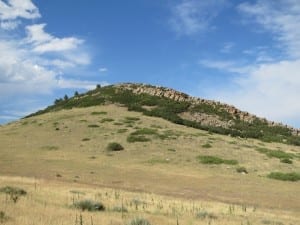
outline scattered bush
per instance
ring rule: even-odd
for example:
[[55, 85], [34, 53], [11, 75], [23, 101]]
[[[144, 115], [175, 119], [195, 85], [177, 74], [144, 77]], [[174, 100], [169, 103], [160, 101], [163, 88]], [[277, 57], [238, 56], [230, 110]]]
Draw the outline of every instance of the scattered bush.
[[200, 160], [201, 163], [206, 164], [223, 164], [234, 165], [238, 164], [238, 161], [236, 160], [231, 160], [233, 159], [228, 160], [220, 158], [215, 156], [203, 155], [204, 156], [200, 156], [196, 157]]
[[291, 173], [286, 173], [276, 172], [272, 172], [266, 177], [273, 179], [285, 181], [295, 181], [293, 182], [300, 180], [300, 173], [293, 172]]
[[104, 211], [105, 209], [104, 205], [100, 202], [96, 202], [89, 200], [83, 200], [81, 201], [75, 202], [73, 205], [74, 207], [83, 211]]
[[135, 218], [129, 222], [128, 225], [151, 225], [151, 223], [147, 220], [143, 218]]
[[0, 223], [3, 223], [8, 220], [8, 218], [5, 213], [6, 212], [0, 211]]
[[107, 150], [112, 151], [119, 151], [124, 150], [124, 147], [120, 144], [116, 142], [111, 142], [113, 143], [109, 143], [107, 147]]
[[92, 115], [106, 115], [107, 113], [108, 112], [102, 111], [99, 112], [95, 111], [90, 114]]
[[90, 138], [83, 138], [82, 141], [90, 141]]
[[15, 204], [18, 201], [19, 197], [24, 196], [28, 193], [24, 190], [20, 188], [16, 187], [7, 186], [5, 187], [0, 188], [0, 192], [4, 193], [10, 196], [10, 198]]
[[205, 148], [211, 148], [213, 146], [211, 144], [207, 143], [205, 144], [203, 144], [202, 147]]
[[110, 118], [103, 118], [101, 121], [101, 123], [110, 122], [114, 121], [114, 119]]
[[204, 218], [213, 219], [217, 219], [217, 216], [216, 215], [212, 213], [208, 213], [207, 211], [201, 211], [196, 214], [196, 218], [201, 219], [206, 219]]
[[91, 124], [87, 126], [91, 128], [96, 128], [100, 126], [96, 124]]
[[134, 135], [130, 134], [127, 138], [127, 141], [131, 143], [136, 142], [146, 142], [150, 141], [150, 139], [142, 135]]
[[287, 158], [284, 158], [280, 159], [280, 162], [290, 164], [294, 163], [293, 162], [291, 159]]
[[124, 128], [125, 129], [120, 129], [116, 132], [119, 133], [124, 133], [128, 131], [128, 129]]
[[238, 173], [243, 173], [248, 174], [248, 172], [246, 168], [244, 167], [237, 167], [236, 170]]

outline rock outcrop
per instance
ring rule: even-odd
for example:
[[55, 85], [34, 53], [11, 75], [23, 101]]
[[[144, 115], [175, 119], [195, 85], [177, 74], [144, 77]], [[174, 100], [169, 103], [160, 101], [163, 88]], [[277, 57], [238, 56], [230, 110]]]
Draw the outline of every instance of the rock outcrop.
[[[175, 90], [170, 88], [140, 84], [127, 83], [123, 83], [116, 86], [123, 89], [129, 90], [136, 94], [148, 94], [154, 96], [163, 97], [168, 98], [175, 101], [184, 102], [189, 102], [193, 106], [201, 104], [206, 104], [217, 109], [221, 109], [230, 114], [233, 118], [237, 118], [243, 121], [251, 123], [255, 120], [260, 120], [260, 121], [268, 123], [269, 126], [279, 126], [284, 127], [290, 129], [293, 135], [300, 136], [300, 130], [278, 123], [272, 121], [268, 121], [264, 118], [261, 118], [247, 112], [242, 111], [231, 105], [221, 103], [216, 101], [208, 100], [200, 98], [192, 97], [184, 93]], [[234, 123], [231, 121], [226, 122], [219, 119], [218, 116], [214, 116], [205, 114], [182, 113], [180, 117], [196, 121], [204, 125], [211, 125], [225, 127], [225, 128], [230, 126]]]

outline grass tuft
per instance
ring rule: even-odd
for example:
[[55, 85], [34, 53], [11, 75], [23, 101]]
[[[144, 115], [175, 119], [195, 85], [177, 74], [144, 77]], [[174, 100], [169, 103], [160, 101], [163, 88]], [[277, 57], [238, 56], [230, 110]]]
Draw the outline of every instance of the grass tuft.
[[289, 173], [276, 172], [272, 172], [266, 177], [273, 179], [285, 181], [291, 181], [295, 182], [300, 180], [300, 173], [293, 172]]
[[143, 218], [135, 218], [131, 220], [128, 224], [129, 225], [151, 225], [151, 223], [147, 220]]
[[197, 159], [203, 164], [220, 164], [237, 165], [239, 161], [231, 159], [229, 160], [223, 159], [215, 156], [203, 155], [202, 156], [198, 156]]

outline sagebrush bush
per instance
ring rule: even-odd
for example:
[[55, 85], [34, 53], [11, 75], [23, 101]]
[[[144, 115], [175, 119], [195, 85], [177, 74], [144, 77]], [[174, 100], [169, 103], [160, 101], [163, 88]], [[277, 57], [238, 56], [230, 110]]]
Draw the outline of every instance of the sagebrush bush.
[[120, 144], [116, 142], [111, 142], [113, 143], [109, 143], [107, 147], [107, 150], [112, 151], [119, 151], [124, 150], [124, 147]]
[[151, 225], [151, 223], [147, 220], [143, 218], [135, 218], [131, 220], [128, 224], [129, 225]]
[[103, 211], [105, 210], [105, 206], [100, 202], [95, 202], [91, 200], [81, 200], [83, 201], [74, 202], [73, 206], [78, 209], [82, 210], [83, 211]]
[[237, 167], [236, 170], [238, 173], [243, 173], [248, 174], [248, 172], [246, 168], [244, 167]]
[[293, 162], [291, 159], [287, 158], [284, 158], [280, 159], [280, 162], [290, 164], [294, 163]]
[[5, 223], [3, 222], [7, 221], [8, 218], [5, 213], [6, 212], [0, 211], [0, 223]]
[[19, 197], [24, 196], [28, 193], [26, 191], [22, 189], [17, 187], [6, 186], [1, 188], [0, 187], [0, 192], [4, 193], [10, 196], [10, 198], [15, 204], [18, 201]]

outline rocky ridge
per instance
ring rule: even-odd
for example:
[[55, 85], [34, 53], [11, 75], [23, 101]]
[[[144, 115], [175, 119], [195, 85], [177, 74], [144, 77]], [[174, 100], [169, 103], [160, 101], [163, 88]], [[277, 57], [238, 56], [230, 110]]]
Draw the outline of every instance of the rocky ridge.
[[[243, 121], [251, 123], [255, 120], [260, 120], [260, 121], [268, 123], [269, 126], [279, 126], [284, 127], [290, 129], [293, 135], [300, 136], [300, 130], [283, 124], [270, 121], [266, 120], [265, 118], [261, 118], [247, 112], [242, 111], [231, 105], [226, 104], [215, 101], [203, 99], [202, 98], [192, 97], [184, 93], [177, 91], [173, 89], [159, 86], [154, 86], [142, 84], [130, 83], [123, 83], [115, 86], [124, 89], [129, 90], [136, 94], [148, 94], [154, 96], [163, 97], [168, 98], [175, 101], [184, 102], [189, 102], [193, 106], [200, 104], [206, 104], [215, 108], [223, 110], [228, 113], [234, 118], [238, 118]], [[180, 115], [181, 117], [191, 119], [195, 121], [199, 122], [204, 125], [211, 125], [223, 127], [230, 127], [234, 121], [222, 121], [216, 116], [200, 113], [192, 113], [191, 112]]]

